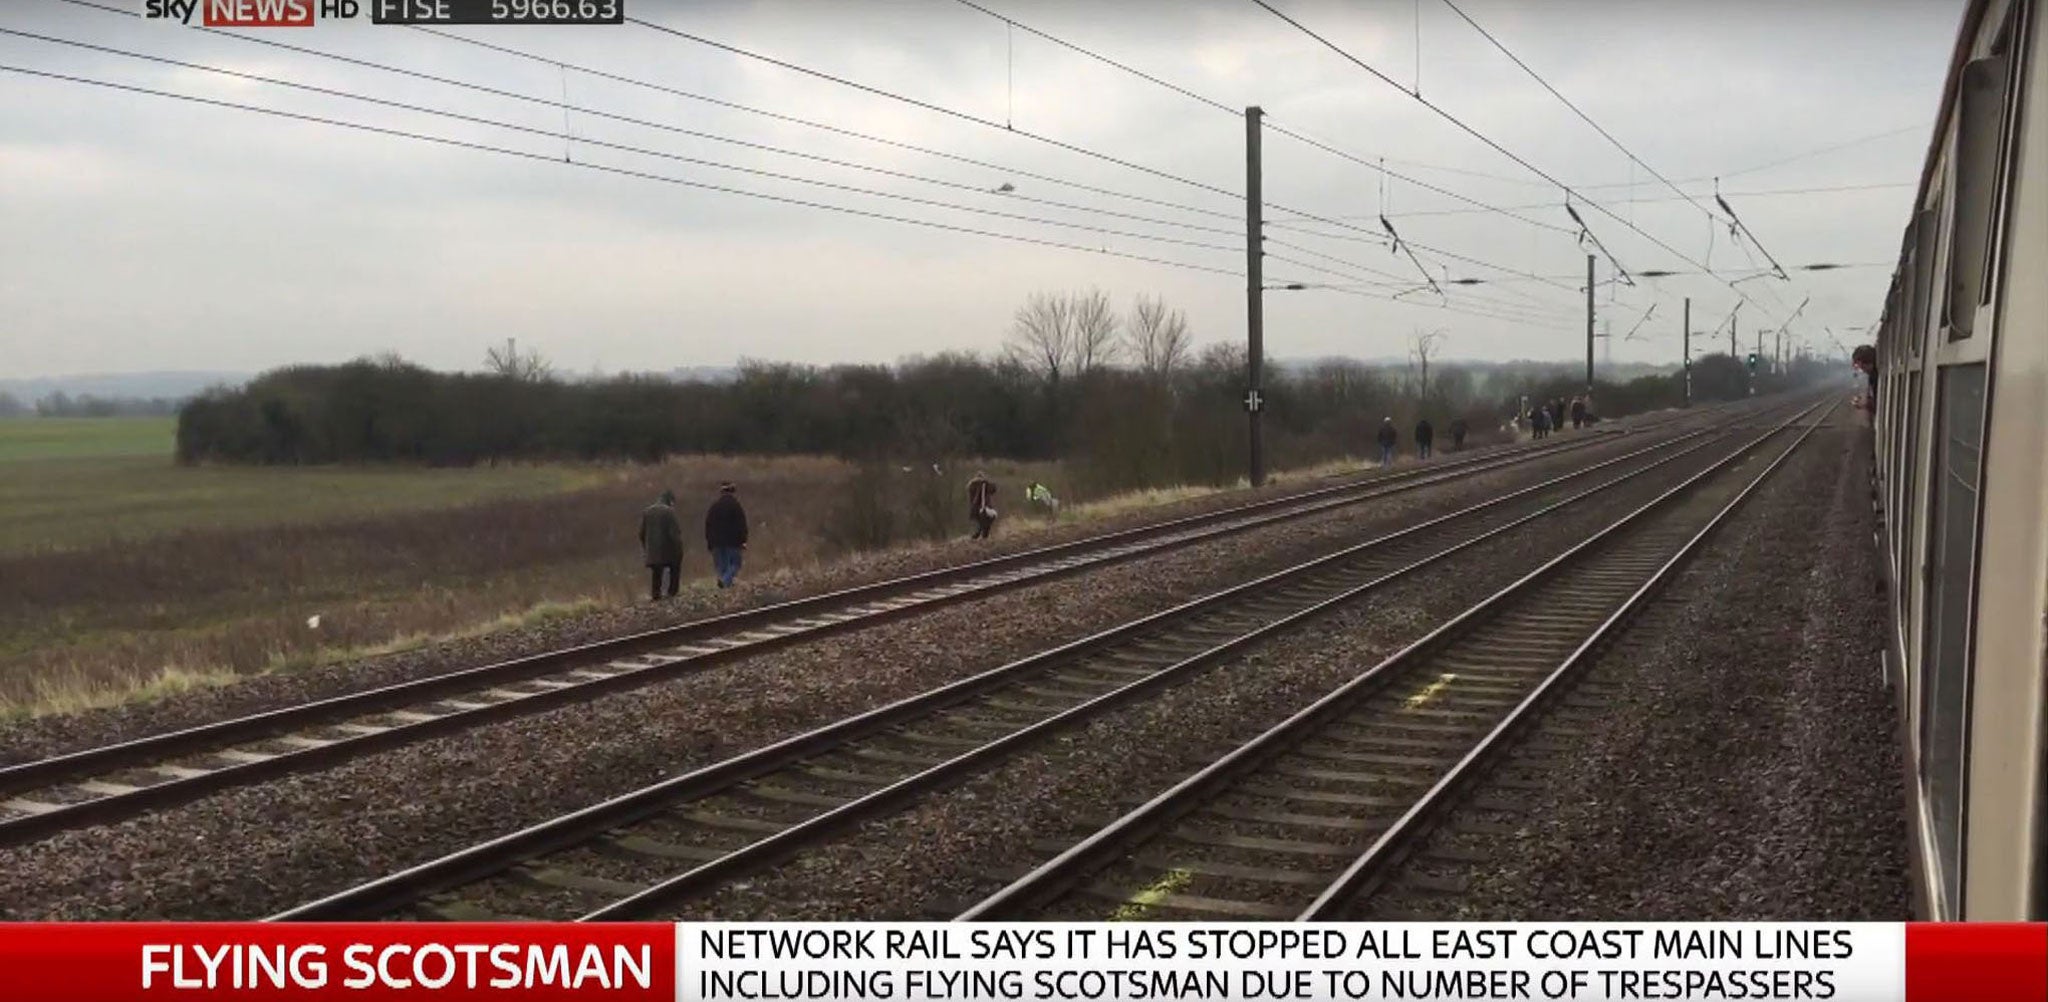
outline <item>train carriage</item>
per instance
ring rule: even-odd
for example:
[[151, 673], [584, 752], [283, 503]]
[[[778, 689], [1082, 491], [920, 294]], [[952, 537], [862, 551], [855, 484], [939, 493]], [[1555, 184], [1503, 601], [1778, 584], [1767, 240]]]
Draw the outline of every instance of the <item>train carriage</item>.
[[2048, 917], [2048, 624], [2048, 248], [2048, 82], [2035, 59], [2048, 37], [2040, 0], [1972, 0], [1965, 13], [1932, 140], [1879, 327], [1876, 468], [1891, 627], [1885, 662], [1901, 708], [1918, 906], [1925, 918], [1989, 920]]

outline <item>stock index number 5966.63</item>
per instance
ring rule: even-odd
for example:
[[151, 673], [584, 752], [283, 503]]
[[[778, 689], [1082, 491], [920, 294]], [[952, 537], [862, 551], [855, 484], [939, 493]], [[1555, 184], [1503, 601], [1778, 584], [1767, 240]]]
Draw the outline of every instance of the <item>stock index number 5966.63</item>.
[[439, 24], [444, 25], [543, 25], [622, 24], [624, 16], [624, 0], [364, 0], [375, 23], [409, 25]]
[[623, 22], [623, 0], [490, 0], [492, 20], [496, 23], [561, 24], [618, 24]]

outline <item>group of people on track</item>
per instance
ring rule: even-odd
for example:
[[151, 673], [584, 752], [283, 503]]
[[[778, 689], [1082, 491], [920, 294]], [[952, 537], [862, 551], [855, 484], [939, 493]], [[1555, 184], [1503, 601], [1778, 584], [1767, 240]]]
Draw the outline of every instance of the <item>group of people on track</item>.
[[[1399, 436], [1392, 417], [1388, 416], [1383, 419], [1376, 436], [1381, 467], [1391, 465], [1398, 450]], [[1418, 420], [1412, 431], [1418, 459], [1429, 459], [1433, 453], [1435, 429], [1426, 416]], [[1452, 420], [1448, 428], [1453, 451], [1461, 450], [1468, 432], [1468, 424], [1464, 418], [1460, 417]]]
[[[653, 504], [642, 510], [638, 535], [650, 577], [650, 599], [657, 601], [677, 595], [685, 546], [674, 491], [664, 490]], [[736, 484], [725, 482], [707, 509], [704, 521], [704, 542], [711, 557], [717, 588], [734, 588], [748, 543], [749, 530], [746, 512], [738, 499]], [[974, 530], [971, 537], [977, 540], [990, 538], [998, 513], [994, 503], [998, 488], [984, 473], [977, 472], [967, 485], [968, 511]], [[1033, 482], [1024, 491], [1026, 503], [1056, 514], [1061, 503], [1043, 483]]]
[[[650, 597], [656, 601], [677, 595], [684, 549], [683, 533], [673, 492], [665, 489], [654, 503], [642, 511], [639, 532], [645, 564], [651, 572]], [[704, 542], [711, 557], [717, 588], [732, 588], [736, 583], [748, 541], [748, 522], [734, 483], [724, 482], [705, 513]], [[995, 502], [997, 486], [985, 473], [977, 472], [966, 484], [968, 511], [973, 540], [990, 539], [998, 514]], [[1562, 426], [1568, 413], [1574, 428], [1592, 423], [1589, 398], [1579, 397], [1567, 402], [1561, 399], [1535, 405], [1527, 414], [1535, 438], [1545, 437], [1554, 428]], [[1376, 436], [1381, 467], [1393, 464], [1401, 439], [1391, 415], [1383, 419]], [[1418, 460], [1432, 458], [1436, 431], [1427, 417], [1418, 420], [1412, 433]], [[1059, 502], [1042, 483], [1033, 482], [1023, 491], [1026, 503], [1057, 514]], [[1447, 428], [1453, 451], [1462, 450], [1469, 428], [1465, 418], [1454, 418]]]
[[[656, 501], [641, 513], [639, 536], [646, 565], [651, 571], [650, 595], [654, 599], [672, 598], [677, 594], [684, 548], [682, 525], [675, 509], [676, 498], [672, 490], [664, 490]], [[731, 588], [736, 582], [749, 534], [747, 518], [733, 482], [724, 482], [706, 512], [704, 522], [704, 539], [712, 559], [717, 588]]]
[[1529, 409], [1526, 415], [1517, 416], [1528, 420], [1533, 438], [1543, 438], [1555, 431], [1563, 429], [1568, 417], [1571, 428], [1578, 429], [1589, 425], [1598, 419], [1593, 415], [1590, 396], [1575, 396], [1568, 401], [1564, 398], [1554, 398], [1547, 402], [1539, 401]]

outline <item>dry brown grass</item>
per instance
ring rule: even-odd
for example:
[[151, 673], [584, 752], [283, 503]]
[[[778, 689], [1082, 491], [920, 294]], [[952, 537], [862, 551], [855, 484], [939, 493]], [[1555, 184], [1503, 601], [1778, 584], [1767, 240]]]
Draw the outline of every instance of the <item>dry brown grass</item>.
[[[609, 469], [603, 486], [542, 497], [231, 530], [197, 530], [84, 549], [0, 556], [0, 714], [51, 712], [171, 691], [257, 672], [299, 667], [449, 635], [487, 630], [564, 614], [564, 609], [636, 600], [647, 586], [635, 534], [638, 513], [664, 486], [677, 492], [688, 530], [723, 479], [736, 480], [756, 530], [747, 573], [753, 577], [817, 563], [822, 555], [810, 511], [845, 473], [834, 460], [694, 457], [658, 466]], [[708, 582], [709, 563], [699, 543], [686, 569], [696, 587]]]
[[[263, 672], [287, 671], [545, 621], [591, 609], [644, 600], [647, 581], [635, 536], [638, 512], [666, 487], [678, 494], [688, 539], [696, 538], [699, 513], [724, 479], [737, 482], [753, 528], [744, 577], [755, 583], [779, 583], [860, 554], [835, 553], [822, 537], [823, 514], [852, 477], [853, 466], [833, 458], [679, 457], [659, 466], [578, 466], [564, 483], [599, 483], [597, 487], [418, 510], [378, 509], [351, 516], [273, 514], [280, 521], [229, 528], [202, 514], [194, 523], [210, 526], [85, 547], [0, 554], [0, 718], [68, 712], [157, 697]], [[1068, 505], [1057, 520], [1022, 503], [1022, 487], [1035, 478], [1062, 489], [1057, 466], [994, 461], [949, 463], [943, 477], [949, 484], [983, 468], [1003, 486], [1006, 539], [1208, 493], [1210, 488], [1177, 488]], [[686, 588], [710, 586], [709, 560], [699, 544], [688, 555]], [[962, 494], [953, 537], [969, 530]], [[928, 539], [893, 549], [930, 550], [948, 542]]]

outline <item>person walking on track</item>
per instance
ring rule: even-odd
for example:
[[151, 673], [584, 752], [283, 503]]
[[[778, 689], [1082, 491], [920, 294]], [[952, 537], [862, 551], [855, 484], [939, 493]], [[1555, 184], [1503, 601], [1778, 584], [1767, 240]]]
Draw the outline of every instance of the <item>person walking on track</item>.
[[732, 482], [721, 483], [719, 495], [708, 508], [705, 519], [705, 540], [712, 557], [718, 588], [734, 587], [749, 536], [746, 514], [736, 495], [736, 487]]
[[1449, 427], [1454, 452], [1461, 451], [1466, 436], [1468, 432], [1468, 426], [1465, 418], [1459, 417], [1453, 419]]
[[1573, 428], [1578, 429], [1584, 426], [1587, 413], [1586, 401], [1584, 397], [1574, 397], [1570, 405], [1570, 415]]
[[1377, 435], [1377, 441], [1380, 451], [1380, 463], [1382, 467], [1390, 466], [1393, 460], [1398, 440], [1398, 434], [1392, 422], [1391, 416], [1387, 416], [1378, 430]]
[[675, 497], [672, 491], [664, 490], [656, 502], [642, 511], [638, 537], [643, 547], [645, 564], [651, 571], [650, 599], [657, 601], [665, 597], [675, 597], [678, 588], [683, 547], [680, 523], [674, 508]]
[[984, 473], [977, 472], [968, 485], [969, 514], [977, 527], [972, 537], [977, 540], [989, 538], [998, 513], [992, 504], [997, 489]]
[[1432, 456], [1434, 428], [1425, 416], [1424, 417], [1418, 420], [1414, 430], [1418, 459], [1427, 460]]

